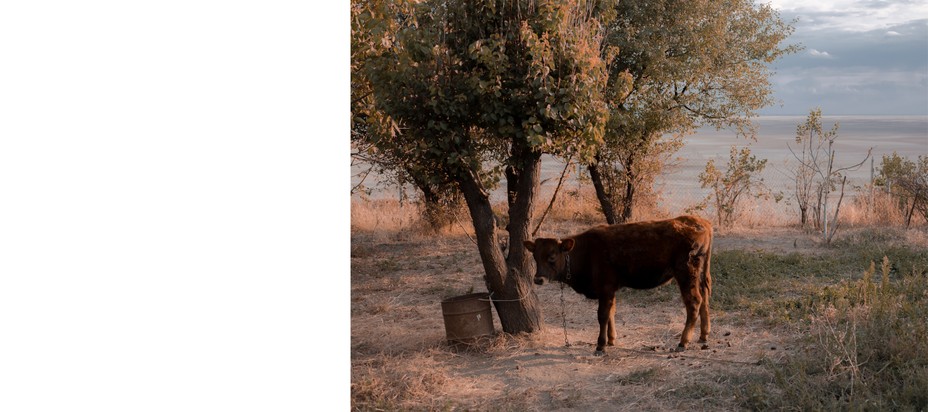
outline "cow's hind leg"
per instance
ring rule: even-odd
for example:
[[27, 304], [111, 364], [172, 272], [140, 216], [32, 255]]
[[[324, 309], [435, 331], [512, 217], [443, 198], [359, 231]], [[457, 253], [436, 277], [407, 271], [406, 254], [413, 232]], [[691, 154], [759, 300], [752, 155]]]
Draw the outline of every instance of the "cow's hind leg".
[[601, 297], [599, 300], [598, 315], [598, 320], [600, 328], [596, 349], [593, 355], [602, 356], [604, 353], [604, 348], [607, 342], [607, 335], [608, 335], [611, 316], [614, 312], [615, 295], [614, 292], [605, 297]]
[[613, 298], [613, 303], [611, 306], [610, 311], [608, 317], [608, 335], [607, 346], [615, 346], [616, 336], [615, 320], [616, 306], [617, 306], [615, 298]]
[[700, 326], [700, 334], [699, 343], [707, 343], [710, 330], [709, 299], [709, 295], [704, 293], [701, 304], [699, 308]]
[[683, 351], [690, 340], [702, 302], [702, 297], [698, 285], [694, 284], [688, 280], [684, 282], [679, 282], [682, 298], [686, 311], [686, 319], [685, 324], [677, 350]]
[[701, 261], [701, 267], [698, 268], [700, 275], [700, 290], [702, 293], [702, 303], [700, 307], [700, 343], [707, 343], [711, 327], [709, 308], [709, 304], [712, 286], [712, 281], [710, 272], [711, 260], [711, 240], [706, 254]]

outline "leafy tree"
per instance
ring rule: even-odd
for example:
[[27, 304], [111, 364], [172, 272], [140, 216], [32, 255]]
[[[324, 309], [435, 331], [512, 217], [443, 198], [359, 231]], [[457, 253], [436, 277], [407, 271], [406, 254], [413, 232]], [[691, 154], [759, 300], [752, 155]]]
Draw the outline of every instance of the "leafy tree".
[[722, 226], [728, 226], [732, 224], [738, 202], [744, 195], [749, 195], [760, 187], [762, 179], [758, 179], [757, 175], [762, 172], [766, 165], [768, 159], [757, 159], [750, 151], [749, 147], [744, 147], [740, 151], [733, 145], [730, 150], [730, 159], [724, 172], [715, 166], [714, 159], [710, 159], [703, 172], [698, 176], [702, 188], [710, 187], [712, 191], [708, 197], [714, 201], [718, 224]]
[[616, 17], [608, 26], [603, 54], [608, 61], [609, 81], [605, 93], [610, 113], [605, 135], [606, 143], [597, 153], [588, 169], [608, 223], [624, 222], [631, 218], [636, 193], [649, 188], [664, 162], [682, 145], [682, 137], [701, 125], [736, 128], [742, 135], [754, 135], [750, 120], [756, 110], [772, 103], [768, 64], [783, 55], [798, 50], [797, 46], [780, 46], [794, 28], [780, 20], [777, 12], [768, 5], [755, 6], [752, 0], [708, 1], [659, 0], [646, 2], [617, 2], [615, 8]]
[[[819, 229], [822, 223], [821, 210], [822, 195], [824, 187], [819, 182], [817, 172], [825, 160], [821, 154], [824, 150], [825, 145], [830, 141], [836, 138], [838, 129], [837, 122], [828, 132], [824, 131], [821, 119], [821, 108], [813, 108], [805, 121], [797, 126], [795, 142], [799, 147], [797, 151], [788, 145], [789, 149], [798, 162], [796, 168], [793, 172], [794, 182], [794, 196], [800, 211], [800, 223], [804, 228], [808, 219], [808, 212], [811, 205], [814, 216], [814, 226]], [[813, 198], [817, 203], [812, 204]], [[818, 195], [814, 199], [813, 195]]]
[[916, 210], [928, 222], [928, 156], [920, 156], [914, 161], [905, 157], [901, 157], [894, 151], [892, 155], [883, 155], [881, 162], [879, 176], [877, 184], [884, 187], [898, 202], [899, 207], [904, 212], [907, 228], [911, 223], [912, 218]]
[[[364, 179], [370, 172], [375, 172], [401, 188], [407, 184], [412, 184], [421, 194], [425, 220], [435, 229], [450, 223], [453, 211], [463, 207], [463, 198], [449, 184], [426, 178], [427, 172], [407, 157], [402, 146], [377, 143], [394, 138], [397, 133], [414, 133], [416, 130], [402, 130], [392, 117], [376, 108], [372, 85], [366, 74], [366, 65], [375, 57], [387, 52], [392, 48], [396, 34], [408, 19], [412, 9], [412, 2], [374, 1], [354, 1], [351, 6], [351, 91], [352, 95], [351, 120], [352, 162], [370, 166], [364, 173]], [[352, 192], [362, 187], [360, 183]]]
[[[473, 222], [487, 286], [491, 293], [504, 331], [511, 333], [540, 330], [540, 309], [532, 287], [533, 262], [525, 247], [538, 190], [542, 153], [590, 158], [595, 147], [602, 143], [602, 131], [607, 115], [602, 95], [606, 80], [606, 63], [600, 54], [601, 38], [600, 5], [577, 0], [566, 2], [438, 0], [411, 3], [370, 1], [353, 3], [361, 7], [357, 15], [369, 32], [386, 26], [370, 54], [363, 58], [357, 70], [371, 88], [371, 109], [382, 121], [372, 122], [380, 132], [361, 136], [360, 140], [407, 167], [407, 171], [435, 186], [457, 191], [465, 200]], [[508, 245], [504, 254], [489, 198], [489, 191], [505, 177], [508, 212]], [[389, 4], [394, 12], [380, 13], [383, 3]]]

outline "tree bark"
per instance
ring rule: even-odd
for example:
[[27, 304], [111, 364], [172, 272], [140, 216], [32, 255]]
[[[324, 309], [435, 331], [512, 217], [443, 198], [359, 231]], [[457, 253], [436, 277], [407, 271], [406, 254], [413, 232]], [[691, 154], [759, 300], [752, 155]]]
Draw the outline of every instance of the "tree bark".
[[917, 193], [916, 196], [913, 196], [912, 205], [911, 207], [906, 214], [905, 218], [906, 222], [906, 229], [908, 229], [910, 225], [912, 217], [914, 213], [918, 200]]
[[418, 175], [413, 173], [409, 173], [413, 182], [418, 189], [422, 192], [425, 211], [425, 218], [429, 225], [434, 229], [440, 228], [443, 224], [441, 217], [442, 211], [440, 204], [440, 196]]
[[[835, 212], [832, 221], [832, 227], [829, 235], [829, 231], [827, 223], [827, 210], [825, 210], [825, 219], [826, 243], [830, 244], [834, 235], [837, 231], [839, 222], [839, 217], [840, 207], [843, 199], [845, 186], [847, 178], [848, 177], [844, 176], [842, 182], [840, 195], [837, 203]], [[827, 204], [827, 198], [826, 200], [826, 206]]]
[[507, 182], [507, 188], [515, 188], [514, 193], [510, 194], [509, 251], [508, 258], [503, 256], [503, 252], [497, 243], [497, 228], [488, 195], [473, 174], [460, 179], [460, 185], [473, 221], [478, 247], [485, 272], [485, 281], [498, 314], [503, 331], [508, 333], [533, 332], [542, 330], [541, 311], [533, 286], [532, 280], [534, 273], [533, 263], [524, 248], [523, 241], [527, 239], [531, 213], [531, 205], [534, 200], [540, 174], [540, 155], [536, 154], [530, 158], [525, 167], [517, 166], [507, 173], [507, 178], [514, 178], [515, 182]]
[[626, 189], [625, 196], [622, 201], [623, 203], [623, 212], [619, 223], [625, 223], [631, 220], [633, 211], [632, 209], [634, 200], [635, 190], [635, 180], [637, 177], [633, 171], [632, 166], [634, 159], [630, 156], [627, 160], [625, 170]]
[[[533, 271], [525, 268], [531, 268], [533, 264], [531, 256], [524, 247], [523, 241], [530, 239], [530, 226], [533, 219], [533, 206], [537, 197], [540, 180], [540, 153], [529, 152], [525, 149], [514, 148], [509, 163], [516, 165], [514, 178], [515, 182], [512, 186], [515, 190], [516, 196], [509, 199], [509, 213], [510, 217], [507, 227], [510, 240], [508, 251], [507, 262], [511, 268], [517, 268], [523, 272], [533, 275]], [[528, 277], [529, 285], [533, 284], [532, 277]]]
[[603, 183], [603, 177], [599, 169], [599, 165], [600, 161], [598, 155], [588, 166], [589, 173], [595, 189], [596, 195], [608, 224], [614, 224], [618, 223], [618, 217], [612, 202], [610, 193], [606, 189]]

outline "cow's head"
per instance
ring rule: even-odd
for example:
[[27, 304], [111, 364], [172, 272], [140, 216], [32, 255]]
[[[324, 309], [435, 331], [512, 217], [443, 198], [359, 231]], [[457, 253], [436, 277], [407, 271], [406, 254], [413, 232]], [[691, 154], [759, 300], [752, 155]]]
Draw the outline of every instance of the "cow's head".
[[566, 239], [562, 240], [549, 238], [539, 238], [534, 241], [525, 241], [523, 245], [533, 254], [536, 264], [536, 274], [534, 279], [536, 284], [540, 285], [544, 284], [546, 280], [561, 280], [565, 278], [567, 273], [567, 252], [573, 249], [575, 243], [573, 239]]

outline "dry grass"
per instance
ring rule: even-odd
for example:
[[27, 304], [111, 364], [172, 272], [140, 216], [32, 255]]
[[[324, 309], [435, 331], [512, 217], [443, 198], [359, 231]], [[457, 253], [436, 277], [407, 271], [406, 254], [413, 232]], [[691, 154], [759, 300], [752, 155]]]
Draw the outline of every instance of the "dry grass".
[[409, 202], [401, 203], [394, 199], [379, 199], [375, 200], [365, 199], [351, 201], [351, 232], [361, 231], [368, 232], [396, 232], [416, 227], [421, 224], [421, 209], [417, 204]]
[[[578, 189], [574, 188], [563, 190], [558, 195], [547, 217], [538, 233], [539, 236], [562, 236], [576, 233], [594, 225], [607, 223], [594, 190], [591, 186], [583, 186]], [[638, 199], [633, 208], [634, 221], [641, 221], [672, 218], [682, 213], [683, 208], [669, 205], [662, 205], [657, 195], [639, 195]], [[553, 193], [553, 189], [542, 192], [539, 197], [540, 201], [536, 203], [535, 216], [539, 218], [547, 207]], [[713, 218], [709, 213], [695, 213], [707, 218]]]
[[352, 382], [351, 386], [352, 410], [381, 410], [440, 409], [442, 405], [440, 398], [443, 393], [449, 389], [448, 384], [450, 380], [447, 367], [436, 360], [426, 352], [405, 356], [395, 356], [379, 355], [352, 363]]
[[[608, 357], [591, 357], [597, 330], [595, 303], [567, 290], [563, 308], [557, 286], [536, 288], [547, 329], [524, 337], [500, 333], [462, 351], [446, 344], [440, 302], [447, 298], [486, 289], [479, 254], [469, 237], [474, 233], [468, 220], [434, 231], [418, 218], [419, 207], [409, 202], [363, 200], [352, 203], [351, 288], [352, 410], [666, 410], [698, 406], [720, 410], [788, 408], [829, 390], [848, 386], [834, 374], [815, 375], [815, 382], [797, 380], [814, 365], [810, 361], [840, 348], [804, 345], [803, 336], [827, 332], [822, 325], [796, 321], [809, 312], [814, 292], [845, 279], [859, 277], [862, 263], [887, 254], [904, 269], [928, 264], [928, 255], [910, 250], [928, 250], [928, 230], [923, 226], [905, 231], [864, 225], [848, 205], [848, 226], [839, 233], [832, 246], [824, 246], [816, 235], [787, 226], [762, 226], [761, 214], [718, 233], [714, 253], [713, 332], [709, 350], [672, 354], [685, 318], [675, 285], [648, 291], [621, 290], [618, 296], [619, 347], [607, 349]], [[564, 236], [603, 222], [592, 189], [561, 193], [538, 236]], [[893, 334], [906, 337], [886, 352], [863, 356], [884, 356], [898, 349], [925, 350], [909, 335], [873, 328], [863, 340]], [[870, 386], [875, 405], [887, 405], [884, 399], [902, 399], [918, 403], [917, 392], [908, 387], [898, 390], [902, 398], [879, 398], [880, 388]], [[884, 376], [923, 382], [919, 369], [905, 368]], [[672, 216], [654, 205], [636, 211], [643, 219]], [[561, 312], [567, 317], [567, 337], [573, 346], [565, 348]], [[536, 216], [540, 216], [551, 195], [540, 195]], [[807, 384], [784, 387], [778, 376]], [[869, 315], [856, 317], [858, 331]], [[917, 293], [916, 282], [910, 282], [910, 290]]]
[[419, 203], [410, 201], [400, 202], [395, 199], [353, 199], [351, 207], [351, 233], [361, 233], [382, 236], [394, 236], [398, 235], [419, 237], [428, 236], [458, 236], [473, 232], [473, 227], [466, 209], [450, 211], [453, 223], [437, 229], [430, 226], [422, 217], [423, 208]]
[[[868, 226], [896, 226], [900, 227], [905, 225], [904, 213], [894, 199], [887, 193], [877, 190], [872, 195], [867, 191], [862, 191], [850, 202], [846, 206], [842, 205], [841, 219], [849, 225], [857, 227]], [[916, 226], [924, 225], [923, 219], [915, 217], [912, 223]]]
[[[449, 212], [451, 223], [438, 229], [430, 227], [421, 217], [423, 208], [416, 202], [410, 201], [400, 202], [395, 199], [356, 199], [352, 201], [351, 222], [352, 232], [376, 234], [387, 236], [473, 236], [473, 228], [466, 206]], [[589, 185], [578, 187], [562, 188], [538, 232], [538, 236], [564, 236], [576, 233], [590, 226], [605, 223], [595, 192]], [[795, 228], [799, 226], [799, 209], [788, 200], [777, 202], [771, 198], [745, 198], [739, 202], [733, 223], [727, 227], [716, 227], [717, 231], [735, 234], [749, 234], [762, 232], [775, 228]], [[887, 194], [881, 191], [860, 190], [855, 196], [845, 198], [841, 205], [839, 237], [842, 231], [852, 228], [885, 227], [904, 227], [904, 214], [897, 203]], [[633, 210], [634, 221], [671, 218], [684, 213], [685, 205], [663, 204], [658, 195], [640, 196]], [[553, 194], [553, 187], [541, 191], [535, 204], [535, 220], [532, 225], [533, 230], [547, 207]], [[504, 203], [496, 203], [493, 208], [500, 220], [500, 229], [504, 227], [507, 211]], [[716, 218], [711, 208], [691, 212], [715, 222]], [[923, 218], [915, 216], [912, 223], [912, 228], [925, 228], [928, 224]]]

